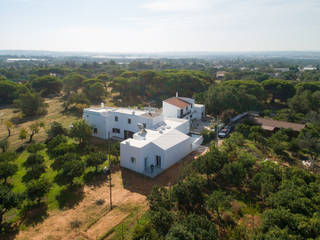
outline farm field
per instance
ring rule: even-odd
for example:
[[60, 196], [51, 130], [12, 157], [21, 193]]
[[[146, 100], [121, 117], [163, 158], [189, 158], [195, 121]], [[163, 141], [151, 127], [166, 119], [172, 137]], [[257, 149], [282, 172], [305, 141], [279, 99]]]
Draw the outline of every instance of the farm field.
[[44, 221], [19, 232], [16, 239], [35, 239], [33, 240], [47, 239], [122, 239], [130, 236], [132, 227], [136, 224], [137, 220], [146, 212], [148, 208], [146, 198], [154, 186], [170, 186], [177, 182], [185, 164], [193, 160], [206, 151], [206, 148], [202, 148], [201, 151], [191, 154], [181, 161], [170, 168], [162, 174], [154, 179], [148, 178], [125, 169], [117, 169], [112, 175], [112, 191], [113, 209], [109, 211], [109, 185], [104, 178], [97, 185], [85, 186], [80, 201], [70, 209], [49, 211], [49, 215]]

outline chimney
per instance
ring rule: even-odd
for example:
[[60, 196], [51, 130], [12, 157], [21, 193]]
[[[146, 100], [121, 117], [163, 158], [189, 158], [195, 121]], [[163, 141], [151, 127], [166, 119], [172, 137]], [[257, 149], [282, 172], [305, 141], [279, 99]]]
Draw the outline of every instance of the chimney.
[[178, 91], [176, 91], [176, 97], [178, 97]]
[[102, 102], [101, 104], [101, 108], [104, 108], [104, 103]]

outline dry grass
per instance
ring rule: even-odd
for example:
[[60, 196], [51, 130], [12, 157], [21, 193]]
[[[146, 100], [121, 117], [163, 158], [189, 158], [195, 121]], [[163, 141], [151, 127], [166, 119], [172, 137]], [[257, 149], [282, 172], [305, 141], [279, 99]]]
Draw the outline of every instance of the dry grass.
[[[62, 113], [63, 108], [62, 107], [62, 102], [59, 97], [51, 99], [47, 99], [46, 102], [49, 106], [47, 115], [36, 118], [31, 119], [28, 121], [15, 125], [11, 131], [11, 136], [9, 139], [10, 149], [15, 149], [21, 145], [26, 140], [22, 141], [19, 139], [19, 135], [20, 131], [24, 128], [29, 131], [29, 126], [36, 121], [40, 121], [45, 123], [45, 128], [40, 130], [40, 132], [34, 136], [34, 141], [41, 141], [45, 140], [46, 136], [46, 131], [50, 126], [53, 121], [56, 121], [62, 123], [64, 127], [68, 127], [71, 122], [75, 121], [78, 117], [71, 115], [67, 115]], [[4, 124], [6, 121], [10, 121], [14, 117], [20, 114], [17, 110], [12, 107], [7, 107], [9, 108], [4, 108], [0, 109], [0, 139], [6, 138], [7, 134], [7, 130]]]

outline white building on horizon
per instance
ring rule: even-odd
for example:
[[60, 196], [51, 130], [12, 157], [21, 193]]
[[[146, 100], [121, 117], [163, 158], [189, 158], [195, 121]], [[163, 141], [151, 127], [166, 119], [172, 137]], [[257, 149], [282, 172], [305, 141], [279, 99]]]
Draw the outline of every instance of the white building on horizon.
[[148, 108], [144, 110], [125, 108], [118, 108], [106, 107], [102, 104], [100, 108], [90, 108], [84, 109], [83, 118], [87, 123], [93, 127], [93, 136], [104, 139], [112, 138], [120, 140], [124, 140], [120, 144], [120, 164], [121, 166], [148, 176], [153, 177], [180, 160], [199, 147], [203, 140], [201, 136], [190, 136], [190, 120], [199, 119], [203, 118], [205, 110], [204, 105], [195, 104], [193, 99], [189, 98], [183, 98], [177, 96], [164, 100], [162, 109], [154, 109]]

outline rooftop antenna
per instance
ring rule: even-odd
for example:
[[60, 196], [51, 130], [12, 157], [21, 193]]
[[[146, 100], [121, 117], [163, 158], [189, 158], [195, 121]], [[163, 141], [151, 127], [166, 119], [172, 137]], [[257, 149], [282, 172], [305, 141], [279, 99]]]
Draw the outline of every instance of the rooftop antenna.
[[140, 134], [145, 134], [147, 132], [144, 126], [144, 124], [140, 123], [137, 124], [137, 125], [140, 131]]

